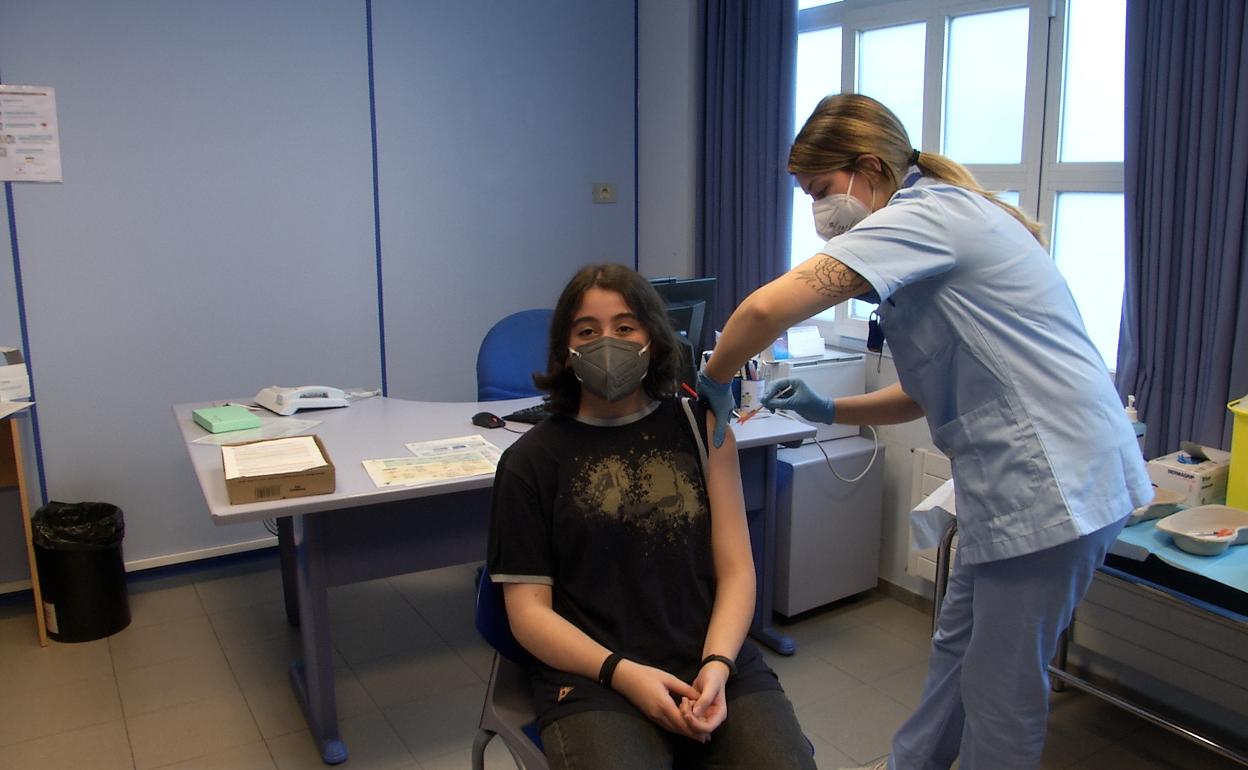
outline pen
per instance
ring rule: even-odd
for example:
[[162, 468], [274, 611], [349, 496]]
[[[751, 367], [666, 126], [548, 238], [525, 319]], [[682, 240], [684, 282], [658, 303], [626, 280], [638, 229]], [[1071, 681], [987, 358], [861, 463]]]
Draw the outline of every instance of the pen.
[[686, 383], [681, 381], [681, 387], [693, 397], [697, 400], [698, 396], [697, 392]]

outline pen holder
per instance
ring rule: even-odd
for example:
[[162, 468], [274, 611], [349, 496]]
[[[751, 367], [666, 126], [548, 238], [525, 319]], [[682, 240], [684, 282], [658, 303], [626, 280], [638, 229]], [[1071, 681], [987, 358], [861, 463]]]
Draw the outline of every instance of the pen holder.
[[747, 411], [755, 409], [762, 405], [762, 398], [766, 391], [766, 380], [745, 380], [741, 382], [740, 393], [739, 406], [742, 411]]

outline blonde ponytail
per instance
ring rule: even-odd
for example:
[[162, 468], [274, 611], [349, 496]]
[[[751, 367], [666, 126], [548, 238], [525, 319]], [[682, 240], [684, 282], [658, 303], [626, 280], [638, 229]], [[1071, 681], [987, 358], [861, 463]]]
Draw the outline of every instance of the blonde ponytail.
[[1017, 207], [1000, 198], [996, 193], [983, 188], [969, 171], [964, 166], [938, 153], [920, 152], [916, 165], [924, 174], [956, 186], [978, 193], [1007, 212], [1021, 223], [1041, 245], [1047, 245], [1043, 234], [1044, 224], [1030, 217]]

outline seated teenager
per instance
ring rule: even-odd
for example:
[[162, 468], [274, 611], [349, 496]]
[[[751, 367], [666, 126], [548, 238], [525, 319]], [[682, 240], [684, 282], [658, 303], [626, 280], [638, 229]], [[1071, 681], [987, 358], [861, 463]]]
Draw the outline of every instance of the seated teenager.
[[619, 264], [580, 269], [563, 291], [552, 318], [547, 372], [534, 379], [549, 393], [553, 416], [531, 429], [504, 453], [496, 475], [488, 559], [490, 578], [502, 584], [510, 626], [517, 640], [540, 661], [531, 673], [544, 750], [554, 770], [631, 770], [680, 767], [814, 769], [814, 762], [791, 705], [759, 651], [746, 638], [755, 603], [755, 581], [736, 450], [731, 430], [720, 449], [710, 445], [714, 417], [697, 403], [673, 397], [679, 349], [660, 299], [646, 278]]

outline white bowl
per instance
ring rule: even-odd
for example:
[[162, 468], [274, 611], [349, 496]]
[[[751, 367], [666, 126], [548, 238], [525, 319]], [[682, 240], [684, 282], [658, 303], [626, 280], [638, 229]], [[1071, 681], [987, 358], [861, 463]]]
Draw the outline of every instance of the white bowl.
[[1142, 521], [1160, 518], [1171, 515], [1177, 511], [1180, 504], [1185, 498], [1183, 494], [1175, 490], [1160, 488], [1154, 488], [1154, 498], [1150, 503], [1133, 510], [1127, 521], [1126, 526], [1132, 526]]
[[[1176, 544], [1180, 549], [1196, 555], [1218, 555], [1232, 545], [1248, 543], [1248, 512], [1222, 505], [1204, 505], [1175, 513], [1159, 521], [1156, 528], [1172, 535]], [[1230, 530], [1230, 534], [1222, 535], [1212, 534], [1224, 529]]]

